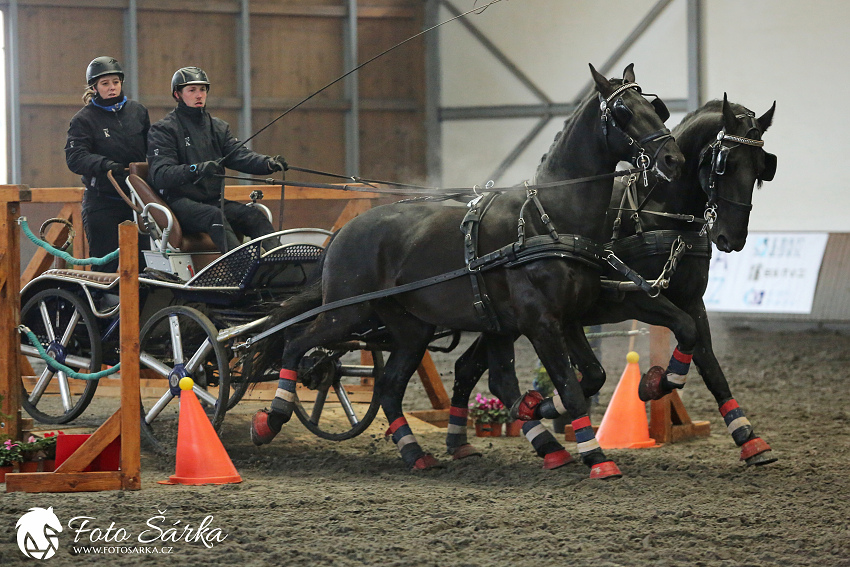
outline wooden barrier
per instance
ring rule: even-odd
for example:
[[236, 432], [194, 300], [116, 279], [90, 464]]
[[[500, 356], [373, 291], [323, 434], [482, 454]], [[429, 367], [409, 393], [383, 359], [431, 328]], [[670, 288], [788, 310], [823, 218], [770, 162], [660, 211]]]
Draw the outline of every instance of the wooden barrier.
[[[6, 492], [72, 492], [114, 490], [137, 490], [141, 488], [140, 467], [139, 329], [138, 272], [138, 254], [120, 254], [119, 266], [120, 278], [119, 298], [120, 304], [121, 384], [121, 404], [119, 409], [109, 418], [65, 461], [58, 466], [55, 472], [29, 473], [10, 473], [6, 475]], [[83, 472], [102, 451], [118, 437], [121, 441], [119, 471]], [[121, 250], [136, 250], [138, 246], [138, 232], [135, 224], [125, 220], [119, 227], [119, 246]], [[19, 348], [16, 343], [13, 353]], [[14, 382], [19, 382], [16, 375]]]

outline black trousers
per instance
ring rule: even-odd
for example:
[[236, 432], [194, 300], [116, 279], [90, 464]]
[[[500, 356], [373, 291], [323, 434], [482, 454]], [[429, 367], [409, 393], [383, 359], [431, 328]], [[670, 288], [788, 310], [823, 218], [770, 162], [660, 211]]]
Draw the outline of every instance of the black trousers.
[[[81, 215], [89, 247], [89, 256], [94, 257], [102, 257], [119, 248], [118, 225], [125, 220], [134, 221], [132, 211], [124, 201], [117, 197], [108, 196], [90, 190], [86, 190], [83, 197]], [[93, 271], [113, 273], [118, 271], [119, 260], [116, 259], [106, 264], [92, 267]], [[149, 249], [149, 243], [147, 237], [139, 236], [139, 265], [142, 270], [145, 265], [141, 250]]]
[[213, 241], [223, 254], [241, 244], [235, 233], [240, 233], [252, 239], [274, 232], [274, 228], [266, 216], [259, 208], [228, 200], [224, 202], [224, 219], [222, 219], [220, 202], [204, 203], [185, 198], [179, 198], [168, 203], [179, 222], [184, 233], [195, 233], [199, 232], [208, 233]]

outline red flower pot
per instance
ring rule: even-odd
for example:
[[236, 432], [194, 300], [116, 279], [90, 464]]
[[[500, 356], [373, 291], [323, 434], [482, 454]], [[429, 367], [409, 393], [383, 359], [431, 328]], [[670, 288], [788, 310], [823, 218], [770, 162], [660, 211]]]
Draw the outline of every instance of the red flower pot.
[[497, 423], [484, 423], [476, 422], [475, 426], [476, 432], [476, 437], [497, 437], [501, 435], [501, 424]]
[[522, 432], [522, 428], [524, 421], [516, 420], [505, 424], [505, 436], [510, 437], [517, 437], [521, 436]]
[[5, 466], [0, 466], [0, 482], [5, 482], [5, 477], [7, 473], [11, 473], [14, 472], [14, 466], [12, 465], [3, 465]]

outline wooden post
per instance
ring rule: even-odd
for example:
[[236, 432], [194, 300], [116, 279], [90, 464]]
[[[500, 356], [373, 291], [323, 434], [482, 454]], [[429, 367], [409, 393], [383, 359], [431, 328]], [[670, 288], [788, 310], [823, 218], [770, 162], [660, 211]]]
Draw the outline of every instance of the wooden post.
[[21, 393], [20, 370], [20, 338], [17, 327], [20, 323], [20, 229], [17, 224], [17, 219], [20, 215], [20, 200], [29, 200], [29, 189], [25, 186], [0, 186], [0, 206], [2, 210], [0, 221], [0, 395], [2, 399], [0, 406], [0, 434], [14, 440], [21, 440], [21, 418], [20, 401]]
[[[673, 391], [659, 400], [650, 401], [650, 412], [649, 435], [659, 443], [669, 443], [697, 437], [707, 437], [710, 433], [710, 422], [706, 421], [692, 422], [677, 391]], [[670, 330], [664, 327], [652, 326], [650, 330], [650, 366], [658, 366], [666, 368], [670, 355]]]
[[[137, 490], [141, 488], [140, 473], [140, 420], [138, 256], [135, 252], [138, 246], [138, 235], [135, 223], [126, 221], [119, 225], [119, 249], [133, 252], [120, 255], [119, 267], [120, 277], [121, 407], [88, 438], [76, 451], [53, 472], [37, 473], [12, 473], [6, 475], [6, 492], [69, 492], [115, 490]], [[121, 438], [120, 471], [82, 472], [113, 440]]]

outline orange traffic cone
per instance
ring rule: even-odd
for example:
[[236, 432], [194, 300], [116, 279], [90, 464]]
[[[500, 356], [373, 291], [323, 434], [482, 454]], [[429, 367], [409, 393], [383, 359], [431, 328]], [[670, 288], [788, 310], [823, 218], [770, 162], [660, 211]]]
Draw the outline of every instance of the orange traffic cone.
[[632, 351], [627, 354], [627, 365], [605, 413], [596, 435], [597, 440], [603, 449], [626, 448], [644, 448], [656, 446], [655, 440], [649, 437], [649, 431], [646, 414], [646, 405], [638, 396], [638, 388], [640, 380], [640, 370], [638, 364], [639, 357], [638, 353]]
[[193, 485], [238, 483], [243, 481], [234, 466], [192, 389], [194, 382], [189, 377], [183, 377], [179, 384], [181, 390], [176, 457], [176, 472], [166, 481], [160, 481], [159, 484], [180, 484]]

